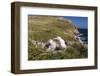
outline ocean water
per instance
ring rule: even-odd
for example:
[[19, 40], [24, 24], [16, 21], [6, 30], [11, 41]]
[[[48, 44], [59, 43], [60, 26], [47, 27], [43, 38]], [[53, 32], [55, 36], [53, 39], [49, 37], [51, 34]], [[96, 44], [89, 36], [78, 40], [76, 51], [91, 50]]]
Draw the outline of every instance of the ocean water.
[[78, 28], [78, 32], [79, 31], [81, 35], [79, 36], [81, 40], [82, 40], [84, 44], [88, 44], [88, 29], [82, 28]]

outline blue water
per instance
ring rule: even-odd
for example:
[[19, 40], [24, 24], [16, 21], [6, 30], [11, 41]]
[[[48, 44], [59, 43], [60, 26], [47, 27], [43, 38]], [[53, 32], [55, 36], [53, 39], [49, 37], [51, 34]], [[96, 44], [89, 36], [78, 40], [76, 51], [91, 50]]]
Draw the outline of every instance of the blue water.
[[78, 30], [80, 33], [81, 34], [80, 37], [84, 44], [88, 44], [88, 29], [82, 28], [78, 28]]

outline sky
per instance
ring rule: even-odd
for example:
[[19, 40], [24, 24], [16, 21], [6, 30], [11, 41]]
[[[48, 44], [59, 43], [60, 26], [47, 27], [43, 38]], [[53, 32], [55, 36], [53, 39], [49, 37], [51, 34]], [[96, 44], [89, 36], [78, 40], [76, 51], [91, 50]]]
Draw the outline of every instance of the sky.
[[70, 20], [79, 28], [83, 28], [87, 29], [88, 27], [88, 17], [78, 17], [68, 16], [64, 16], [65, 19], [69, 19]]

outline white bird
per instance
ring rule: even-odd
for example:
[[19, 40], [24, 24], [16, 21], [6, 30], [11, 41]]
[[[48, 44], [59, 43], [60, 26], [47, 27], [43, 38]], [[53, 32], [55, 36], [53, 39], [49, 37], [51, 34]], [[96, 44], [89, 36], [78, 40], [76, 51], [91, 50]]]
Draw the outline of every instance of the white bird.
[[55, 50], [56, 46], [57, 46], [55, 41], [54, 41], [51, 39], [47, 42], [46, 47], [48, 48], [47, 51], [51, 51]]
[[65, 49], [67, 47], [64, 40], [60, 37], [58, 35], [58, 37], [54, 39], [57, 39], [59, 41], [60, 45], [61, 48]]
[[59, 36], [53, 39], [51, 39], [46, 43], [45, 48], [46, 46], [48, 51], [52, 50], [50, 51], [57, 50], [66, 49], [67, 47], [64, 40], [60, 37]]

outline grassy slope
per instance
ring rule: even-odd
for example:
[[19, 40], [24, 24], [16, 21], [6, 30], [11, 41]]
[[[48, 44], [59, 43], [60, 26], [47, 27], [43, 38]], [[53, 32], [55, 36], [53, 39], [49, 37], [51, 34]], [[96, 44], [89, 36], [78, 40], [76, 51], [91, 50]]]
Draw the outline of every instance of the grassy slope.
[[[46, 42], [48, 40], [58, 36], [62, 37], [64, 40], [71, 41], [75, 43], [74, 45], [73, 43], [73, 46], [68, 48], [66, 51], [59, 52], [53, 53], [55, 52], [46, 52], [46, 50], [42, 48], [38, 47], [36, 49], [35, 45], [33, 45], [29, 40], [28, 44], [29, 42], [28, 46], [29, 54], [28, 52], [29, 58], [29, 60], [37, 60], [52, 59], [64, 59], [68, 58], [66, 59], [73, 58], [82, 58], [87, 57], [87, 51], [86, 51], [87, 49], [83, 47], [83, 46], [79, 44], [79, 42], [74, 40], [74, 34], [76, 31], [74, 30], [76, 30], [73, 24], [68, 20], [66, 20], [60, 17], [46, 16], [29, 16], [28, 19], [28, 39], [31, 40], [36, 40]], [[83, 53], [82, 54], [81, 49], [83, 49]]]
[[29, 38], [37, 40], [41, 40], [40, 39], [44, 41], [46, 40], [46, 41], [51, 38], [53, 38], [57, 36], [61, 36], [63, 39], [72, 40], [73, 40], [73, 34], [75, 29], [72, 23], [71, 23], [66, 20], [59, 19], [56, 17], [44, 16], [46, 17], [40, 16], [29, 16], [29, 24], [28, 22], [29, 26]]

